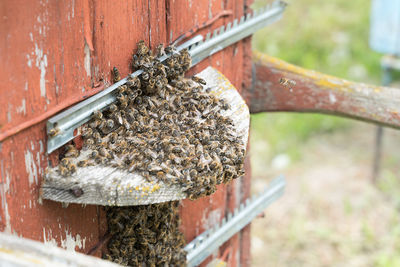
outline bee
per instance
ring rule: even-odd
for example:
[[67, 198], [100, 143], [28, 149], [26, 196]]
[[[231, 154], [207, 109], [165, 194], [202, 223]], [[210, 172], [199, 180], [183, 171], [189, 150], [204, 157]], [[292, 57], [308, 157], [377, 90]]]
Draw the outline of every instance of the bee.
[[201, 78], [196, 76], [192, 76], [191, 79], [196, 82], [203, 85], [206, 85], [206, 81], [205, 80]]
[[78, 167], [82, 167], [91, 166], [92, 164], [87, 160], [83, 160], [79, 161], [77, 165]]
[[85, 145], [89, 145], [89, 146], [94, 144], [94, 139], [93, 138], [89, 138], [85, 140]]
[[197, 170], [193, 169], [191, 169], [189, 173], [190, 177], [193, 178], [197, 177], [198, 175], [198, 174]]
[[115, 125], [114, 120], [110, 119], [109, 118], [106, 122], [106, 127], [110, 129], [114, 127]]
[[118, 138], [118, 134], [114, 132], [113, 132], [109, 134], [108, 137], [109, 142], [114, 143], [116, 142]]
[[121, 77], [119, 72], [117, 68], [114, 66], [112, 71], [113, 77], [113, 82], [115, 83], [121, 80]]
[[150, 75], [148, 71], [144, 71], [141, 75], [141, 77], [144, 81], [148, 81], [150, 79]]
[[70, 159], [68, 158], [64, 158], [60, 161], [60, 165], [61, 164], [66, 167], [67, 166], [70, 164]]
[[224, 103], [222, 106], [223, 111], [224, 110], [226, 110], [230, 109], [230, 105], [228, 103]]
[[127, 81], [127, 85], [131, 88], [137, 89], [140, 88], [140, 79], [137, 77], [129, 77]]
[[296, 85], [296, 82], [293, 80], [292, 80], [285, 78], [281, 77], [283, 78], [280, 78], [279, 83], [288, 89], [292, 90], [291, 89]]
[[97, 164], [101, 164], [104, 165], [108, 164], [109, 161], [107, 157], [98, 156], [94, 159]]
[[103, 118], [103, 115], [101, 111], [97, 110], [95, 112], [94, 110], [93, 117], [98, 120], [99, 120]]
[[65, 157], [78, 157], [79, 155], [79, 150], [76, 149], [75, 146], [71, 145], [67, 145], [66, 150], [67, 148], [67, 152], [65, 153]]
[[68, 176], [69, 172], [67, 168], [64, 166], [60, 165], [59, 164], [58, 169], [61, 175], [65, 177], [66, 176]]
[[86, 127], [83, 132], [82, 135], [82, 136], [86, 138], [91, 136], [93, 133], [93, 132], [92, 128], [88, 127]]
[[[100, 133], [96, 131], [97, 132], [93, 132], [92, 136], [96, 143], [102, 143], [101, 142], [102, 138]], [[100, 139], [100, 142], [99, 141]]]
[[124, 84], [124, 85], [119, 86], [118, 89], [118, 94], [121, 94], [119, 95], [126, 93], [128, 93], [128, 86]]
[[50, 129], [48, 133], [49, 136], [52, 137], [53, 137], [59, 134], [61, 131], [58, 127], [56, 127], [51, 129]]
[[164, 50], [166, 54], [170, 54], [175, 52], [176, 50], [176, 48], [174, 44], [170, 44], [172, 45], [167, 46]]
[[165, 55], [166, 54], [165, 51], [164, 46], [163, 44], [159, 44], [156, 48], [156, 56], [159, 58]]
[[120, 107], [121, 109], [125, 109], [128, 106], [129, 102], [129, 97], [128, 99], [127, 95], [121, 95], [117, 97], [117, 99], [119, 102]]
[[70, 173], [75, 173], [77, 169], [77, 166], [75, 164], [71, 163], [69, 163], [67, 167]]
[[137, 44], [137, 50], [136, 54], [140, 56], [148, 55], [149, 51], [149, 48], [146, 46], [144, 41], [142, 40], [140, 40]]
[[112, 104], [109, 106], [109, 110], [113, 113], [117, 111], [118, 111], [118, 107], [114, 104]]
[[95, 119], [89, 123], [90, 128], [94, 129], [100, 126], [101, 125], [103, 120], [101, 119]]
[[112, 154], [108, 151], [107, 150], [105, 147], [101, 147], [99, 151], [99, 155], [106, 158], [111, 159], [113, 158]]

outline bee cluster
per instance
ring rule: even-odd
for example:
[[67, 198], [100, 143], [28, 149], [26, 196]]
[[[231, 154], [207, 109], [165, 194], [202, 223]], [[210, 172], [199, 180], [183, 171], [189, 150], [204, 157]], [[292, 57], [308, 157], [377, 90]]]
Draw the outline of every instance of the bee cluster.
[[[140, 76], [128, 78], [126, 83], [118, 87], [116, 94], [117, 101], [104, 110], [94, 112], [92, 119], [81, 129], [84, 142], [83, 153], [68, 145], [66, 156], [60, 163], [58, 171], [62, 176], [68, 177], [82, 167], [97, 165], [111, 166], [132, 173], [139, 174], [152, 184], [178, 185], [189, 199], [193, 199], [212, 194], [216, 189], [216, 185], [228, 182], [244, 174], [245, 143], [235, 132], [235, 125], [231, 119], [223, 115], [225, 111], [231, 109], [230, 105], [214, 95], [210, 88], [204, 88], [206, 82], [198, 77], [184, 78], [184, 73], [190, 68], [191, 60], [188, 50], [176, 51], [174, 47], [163, 48], [161, 44], [154, 55], [144, 42], [140, 40], [137, 51], [132, 58], [132, 68], [144, 70]], [[108, 253], [104, 254], [105, 258], [124, 265], [137, 266], [185, 266], [184, 238], [179, 229], [178, 201], [166, 203], [128, 207], [106, 207], [108, 226], [111, 238], [108, 244]], [[113, 71], [114, 83], [122, 78], [115, 67]], [[168, 56], [163, 65], [158, 58], [167, 54]]]
[[102, 257], [122, 265], [133, 266], [186, 266], [186, 252], [182, 249], [185, 244], [184, 236], [179, 230], [180, 219], [179, 216], [179, 201], [174, 201], [165, 203], [130, 207], [106, 207], [108, 223], [108, 229], [112, 237], [108, 243], [107, 248], [108, 252]]
[[[157, 57], [167, 52], [170, 56], [164, 65], [156, 58], [142, 40], [138, 45], [137, 53], [133, 57], [132, 67], [142, 69], [143, 73], [138, 77], [130, 77], [126, 83], [120, 86], [117, 91], [117, 103], [110, 105], [107, 110], [94, 112], [92, 120], [83, 128], [84, 148], [91, 151], [88, 159], [77, 162], [78, 167], [101, 164], [140, 174], [151, 182], [161, 181], [165, 184], [179, 185], [191, 200], [216, 192], [216, 185], [227, 182], [243, 175], [244, 171], [243, 165], [245, 153], [243, 142], [235, 133], [234, 125], [231, 119], [225, 116], [220, 112], [230, 108], [229, 104], [214, 96], [209, 89], [204, 89], [205, 81], [197, 76], [190, 79], [183, 78], [184, 72], [189, 69], [191, 60], [187, 49], [178, 52], [172, 47], [167, 47], [164, 52], [161, 45], [157, 48]], [[60, 173], [67, 176], [77, 169], [75, 165], [71, 167], [68, 159], [64, 159], [59, 166]], [[114, 68], [114, 82], [118, 81], [120, 77], [118, 70]]]

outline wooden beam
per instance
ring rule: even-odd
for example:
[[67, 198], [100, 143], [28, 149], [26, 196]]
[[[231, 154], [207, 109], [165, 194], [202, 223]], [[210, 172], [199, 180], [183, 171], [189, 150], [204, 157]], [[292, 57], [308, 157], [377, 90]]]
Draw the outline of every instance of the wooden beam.
[[0, 258], [1, 266], [62, 266], [66, 267], [71, 266], [86, 266], [109, 267], [117, 267], [121, 265], [115, 263], [72, 251], [68, 251], [49, 244], [45, 244], [28, 239], [2, 233], [0, 233]]
[[[311, 112], [329, 114], [353, 118], [395, 128], [400, 128], [400, 90], [394, 88], [371, 85], [349, 81], [339, 78], [314, 71], [301, 68], [281, 60], [258, 52], [253, 52], [254, 76], [253, 85], [250, 91], [250, 96], [249, 105], [251, 113], [282, 111], [305, 112]], [[296, 85], [290, 86], [285, 86], [280, 83], [281, 78], [288, 79], [294, 81]]]

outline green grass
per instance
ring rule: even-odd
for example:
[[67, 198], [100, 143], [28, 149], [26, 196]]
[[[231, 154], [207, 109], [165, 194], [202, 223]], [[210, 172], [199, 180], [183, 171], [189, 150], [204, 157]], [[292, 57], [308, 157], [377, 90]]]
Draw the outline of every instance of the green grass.
[[280, 113], [270, 113], [266, 114], [260, 114], [252, 115], [251, 119], [252, 125], [251, 127], [252, 141], [255, 147], [259, 141], [267, 141], [269, 145], [263, 156], [270, 158], [278, 154], [284, 153], [289, 155], [292, 160], [295, 160], [302, 156], [299, 153], [299, 146], [315, 135], [330, 132], [348, 127], [349, 121], [345, 119], [333, 117], [328, 115], [312, 114]]
[[[328, 1], [314, 0], [292, 0], [289, 4], [281, 20], [256, 33], [253, 39], [253, 48], [264, 53], [275, 56], [294, 64], [343, 78], [363, 82], [380, 84], [380, 55], [372, 51], [368, 46], [369, 30], [369, 1], [361, 0], [332, 0]], [[252, 124], [251, 128], [253, 144], [262, 139], [267, 141], [269, 148], [262, 157], [269, 159], [278, 153], [285, 153], [290, 155], [293, 160], [300, 157], [297, 147], [316, 134], [342, 129], [351, 126], [351, 121], [331, 116], [310, 114], [271, 113], [267, 114], [252, 115]], [[253, 8], [265, 5], [266, 1], [255, 1]]]

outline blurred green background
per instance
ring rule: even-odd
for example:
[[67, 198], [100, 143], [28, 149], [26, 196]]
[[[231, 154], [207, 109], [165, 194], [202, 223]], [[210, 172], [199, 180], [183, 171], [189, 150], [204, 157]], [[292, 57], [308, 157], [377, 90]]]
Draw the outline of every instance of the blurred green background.
[[[278, 173], [287, 173], [287, 191], [283, 198], [266, 210], [266, 218], [252, 223], [253, 266], [400, 266], [400, 163], [400, 131], [385, 130], [384, 152], [382, 158], [382, 170], [377, 185], [372, 184], [370, 178], [372, 166], [375, 126], [343, 118], [316, 114], [276, 113], [264, 113], [251, 116], [251, 141], [253, 192], [264, 186], [267, 180]], [[379, 85], [381, 81], [380, 55], [369, 48], [370, 0], [292, 0], [289, 4], [281, 20], [256, 33], [253, 39], [254, 49], [302, 67], [351, 80]], [[256, 1], [252, 7], [256, 9], [272, 1]], [[275, 162], [280, 162], [278, 168], [274, 168]]]
[[[257, 32], [253, 40], [253, 48], [264, 53], [277, 57], [296, 65], [343, 78], [367, 83], [380, 84], [380, 54], [373, 52], [368, 46], [369, 30], [369, 7], [370, 1], [362, 0], [331, 0], [327, 1], [309, 0], [297, 0], [295, 1], [287, 1], [289, 4], [281, 20]], [[352, 126], [350, 120], [326, 115], [313, 114], [273, 113], [255, 115], [251, 117], [252, 123], [251, 130], [253, 144], [263, 140], [268, 140], [268, 144], [261, 147], [264, 161], [268, 161], [276, 155], [284, 152], [288, 154], [293, 161], [301, 157], [296, 145], [303, 143], [314, 135], [319, 133], [330, 132]], [[257, 1], [253, 4], [255, 9], [266, 4], [266, 1]], [[257, 145], [252, 147], [257, 150]], [[254, 172], [258, 171], [257, 166]]]

